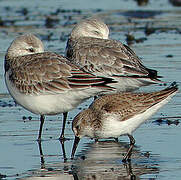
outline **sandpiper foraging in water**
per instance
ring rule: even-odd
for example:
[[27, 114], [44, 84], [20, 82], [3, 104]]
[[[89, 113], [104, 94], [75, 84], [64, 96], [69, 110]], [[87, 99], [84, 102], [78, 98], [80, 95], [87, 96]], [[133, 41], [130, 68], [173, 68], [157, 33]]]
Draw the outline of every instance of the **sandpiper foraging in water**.
[[64, 57], [55, 53], [51, 52], [45, 52], [41, 40], [32, 34], [26, 34], [18, 37], [13, 41], [7, 51], [5, 58], [5, 77], [6, 85], [11, 95], [17, 103], [33, 113], [40, 115], [40, 126], [38, 138], [39, 142], [41, 139], [42, 130], [44, 122], [45, 115], [53, 115], [57, 114], [64, 113], [62, 132], [60, 138], [61, 140], [64, 139], [64, 131], [67, 112], [73, 109], [82, 102], [89, 97], [94, 96], [104, 91], [109, 91], [113, 89], [106, 85], [113, 81], [108, 78], [97, 77], [91, 74], [86, 72], [79, 69], [79, 67], [73, 64]]
[[93, 74], [111, 78], [118, 82], [111, 85], [115, 88], [120, 92], [131, 91], [137, 89], [142, 86], [145, 86], [156, 83], [162, 83], [158, 78], [161, 76], [157, 76], [157, 71], [149, 68], [145, 67], [142, 62], [136, 54], [128, 46], [123, 44], [119, 41], [111, 39], [109, 39], [109, 30], [106, 24], [100, 20], [96, 18], [89, 18], [84, 20], [75, 26], [72, 31], [68, 40], [66, 50], [66, 55], [70, 61], [74, 62], [80, 65], [84, 70]]
[[126, 154], [123, 159], [123, 163], [130, 159], [133, 147], [135, 143], [135, 140], [132, 134], [137, 128], [155, 113], [164, 105], [170, 100], [173, 95], [175, 95], [178, 90], [178, 86], [174, 83], [169, 87], [160, 91], [148, 93], [133, 93], [129, 92], [112, 94], [103, 96], [97, 99], [91, 104], [89, 108], [79, 113], [74, 119], [72, 123], [72, 128], [75, 134], [75, 138], [71, 156], [73, 159], [78, 144], [80, 139], [85, 136], [96, 139], [96, 140], [104, 138], [117, 138], [122, 135], [127, 135], [130, 140], [130, 146]]

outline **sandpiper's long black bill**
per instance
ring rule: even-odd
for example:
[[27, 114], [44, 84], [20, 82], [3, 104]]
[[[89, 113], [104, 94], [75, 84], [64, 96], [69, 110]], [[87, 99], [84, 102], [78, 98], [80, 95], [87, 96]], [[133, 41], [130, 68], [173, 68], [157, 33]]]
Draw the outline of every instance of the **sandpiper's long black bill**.
[[76, 136], [75, 137], [74, 142], [72, 150], [71, 159], [75, 158], [74, 157], [75, 152], [77, 148], [78, 144], [80, 140], [80, 138]]

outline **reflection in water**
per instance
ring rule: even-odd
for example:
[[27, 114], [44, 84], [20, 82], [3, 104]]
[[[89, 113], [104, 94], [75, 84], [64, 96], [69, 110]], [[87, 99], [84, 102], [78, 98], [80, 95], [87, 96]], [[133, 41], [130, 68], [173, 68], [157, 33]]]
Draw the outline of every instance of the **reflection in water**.
[[[25, 176], [30, 176], [25, 179], [40, 179], [43, 177], [44, 179], [48, 178], [49, 179], [64, 179], [79, 180], [84, 179], [89, 180], [93, 179], [100, 180], [107, 180], [114, 179], [112, 180], [121, 179], [136, 179], [143, 178], [139, 176], [146, 175], [150, 176], [151, 174], [156, 176], [159, 172], [159, 164], [158, 157], [151, 156], [147, 156], [148, 153], [144, 155], [140, 151], [138, 147], [134, 148], [132, 156], [132, 161], [125, 163], [122, 162], [122, 158], [127, 151], [129, 144], [124, 142], [117, 142], [108, 140], [110, 141], [100, 141], [96, 143], [91, 142], [85, 145], [83, 150], [79, 153], [73, 161], [66, 158], [66, 154], [63, 155], [65, 162], [47, 163], [46, 162], [41, 143], [38, 143], [40, 153], [40, 157], [41, 169], [31, 171], [27, 172]], [[65, 152], [64, 144], [59, 143], [61, 144], [62, 152]]]
[[[29, 179], [33, 180], [42, 179], [43, 176], [43, 179], [54, 179], [52, 180], [61, 179], [71, 180], [75, 179], [73, 175], [70, 173], [69, 173], [71, 170], [71, 166], [72, 164], [68, 162], [67, 164], [67, 160], [65, 148], [65, 144], [60, 142], [59, 140], [60, 144], [61, 151], [63, 154], [63, 163], [62, 161], [57, 163], [49, 163], [51, 162], [46, 163], [46, 157], [50, 156], [52, 156], [47, 154], [45, 155], [44, 155], [41, 141], [37, 141], [38, 145], [38, 147], [40, 155], [40, 169], [32, 170], [31, 170], [27, 172], [21, 175], [24, 176], [23, 180], [25, 179]], [[24, 177], [26, 176], [27, 178]]]
[[122, 159], [127, 150], [127, 148], [129, 144], [121, 142], [109, 141], [102, 141], [100, 142], [87, 144], [87, 149], [82, 152], [82, 153], [78, 155], [76, 160], [74, 160], [72, 169], [73, 173], [77, 175], [77, 179], [121, 179], [119, 178], [126, 179], [134, 179], [135, 175], [138, 179], [141, 175], [148, 174], [157, 174], [159, 171], [158, 166], [158, 162], [150, 158], [153, 158], [151, 157], [147, 157], [141, 154], [141, 152], [137, 149], [139, 148], [134, 148], [132, 158], [132, 162], [130, 162], [126, 164], [122, 163]]
[[[41, 169], [45, 169], [45, 163], [44, 156], [42, 148], [42, 144], [41, 141], [37, 141], [39, 149], [40, 155], [40, 157]], [[67, 160], [66, 155], [65, 149], [64, 142], [63, 143], [60, 141], [59, 140], [62, 149], [64, 162], [65, 164]]]
[[41, 169], [45, 169], [45, 164], [44, 155], [43, 154], [41, 141], [38, 141], [38, 145], [40, 154], [40, 157]]
[[[44, 41], [47, 50], [54, 51], [58, 53], [64, 53], [65, 49], [65, 42], [61, 39], [66, 39], [74, 24], [84, 18], [96, 14], [108, 23], [112, 30], [111, 37], [125, 42], [125, 35], [129, 32], [133, 34], [137, 39], [146, 36], [147, 40], [139, 44], [134, 44], [134, 50], [145, 60], [144, 62], [151, 68], [157, 68], [164, 78], [163, 80], [167, 82], [178, 81], [181, 87], [181, 80], [180, 71], [181, 63], [180, 59], [181, 39], [181, 12], [179, 7], [173, 7], [172, 2], [178, 2], [181, 0], [150, 0], [147, 6], [139, 8], [133, 0], [126, 1], [126, 0], [112, 2], [108, 0], [96, 1], [96, 3], [81, 0], [77, 1], [51, 1], [38, 0], [36, 4], [32, 1], [20, 0], [0, 0], [0, 11], [1, 21], [5, 26], [1, 27], [0, 42], [0, 58], [4, 59], [5, 52], [11, 40], [19, 34], [32, 32], [39, 36]], [[71, 170], [72, 161], [69, 158], [66, 163], [62, 163], [62, 151], [54, 140], [46, 141], [42, 141], [42, 148], [45, 167], [46, 169], [40, 171], [40, 158], [38, 150], [38, 144], [33, 143], [37, 132], [37, 127], [34, 121], [38, 122], [37, 117], [33, 116], [33, 123], [27, 119], [25, 126], [21, 117], [27, 117], [31, 114], [25, 111], [14, 103], [8, 94], [4, 82], [4, 72], [1, 70], [0, 78], [1, 82], [0, 88], [1, 92], [0, 96], [1, 100], [0, 105], [1, 109], [0, 124], [0, 173], [8, 177], [3, 179], [16, 179], [18, 174], [23, 173], [23, 176], [37, 176], [50, 176], [59, 179], [73, 179], [72, 175], [67, 175]], [[181, 118], [173, 119], [168, 117], [173, 123], [169, 127], [170, 121], [162, 118], [155, 122], [143, 126], [143, 130], [137, 132], [137, 138], [141, 140], [143, 148], [140, 150], [148, 149], [157, 153], [162, 153], [160, 158], [152, 155], [147, 159], [144, 157], [132, 160], [132, 172], [137, 175], [141, 165], [147, 163], [148, 168], [142, 167], [145, 175], [140, 178], [147, 179], [154, 179], [152, 174], [160, 173], [156, 179], [180, 179], [181, 175], [181, 152], [180, 133], [181, 123]], [[180, 116], [181, 102], [181, 93], [178, 93], [174, 101], [164, 108], [161, 115], [154, 116], [153, 118], [171, 116]], [[53, 127], [53, 131], [48, 131], [48, 136], [55, 137], [59, 132], [59, 121], [56, 120], [46, 124], [49, 129]], [[60, 19], [59, 23], [55, 24], [55, 28], [45, 28], [45, 21], [48, 16]], [[109, 157], [104, 161], [110, 161], [109, 165], [118, 163], [122, 156], [119, 150], [117, 155], [113, 154], [115, 161]], [[94, 145], [88, 144], [87, 152], [83, 153], [87, 156]], [[23, 8], [28, 9], [28, 14], [25, 16], [21, 13]], [[147, 89], [149, 91], [162, 88], [158, 86], [154, 86]], [[76, 171], [81, 162], [73, 161]], [[65, 146], [68, 159], [70, 154], [67, 147], [68, 141]], [[106, 166], [101, 170], [94, 170], [98, 173], [106, 170]], [[146, 33], [145, 28], [148, 23], [150, 24]], [[77, 109], [71, 113], [75, 114], [81, 109]], [[3, 69], [3, 61], [0, 62], [1, 69]], [[157, 170], [159, 165], [162, 171]], [[73, 137], [72, 133], [67, 137]], [[72, 148], [71, 140], [69, 148]], [[84, 148], [80, 146], [78, 151]], [[8, 176], [14, 174], [13, 178]], [[87, 108], [84, 105], [80, 108]], [[78, 159], [84, 156], [77, 156]], [[115, 167], [124, 166], [121, 164]], [[152, 35], [147, 37], [148, 33]], [[46, 119], [51, 121], [52, 118]], [[96, 162], [95, 158], [92, 162]], [[176, 126], [177, 122], [180, 125]], [[29, 169], [33, 171], [26, 171]]]

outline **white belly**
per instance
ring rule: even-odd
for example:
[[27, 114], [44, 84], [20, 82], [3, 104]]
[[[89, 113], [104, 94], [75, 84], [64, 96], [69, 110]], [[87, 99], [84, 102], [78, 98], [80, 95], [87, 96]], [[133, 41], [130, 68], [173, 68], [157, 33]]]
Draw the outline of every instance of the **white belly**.
[[18, 91], [18, 89], [6, 78], [6, 84], [10, 94], [15, 100], [15, 101], [26, 109], [32, 112], [32, 113], [44, 115], [53, 115], [65, 112], [67, 112], [73, 109], [85, 100], [90, 97], [93, 96], [102, 91], [101, 89], [95, 88], [89, 88], [78, 90], [74, 90], [60, 91], [59, 93], [55, 94], [41, 94], [37, 95], [33, 94], [23, 94]]
[[168, 102], [175, 93], [174, 93], [168, 97], [164, 100], [148, 109], [144, 112], [140, 114], [135, 115], [135, 116], [124, 121], [120, 121], [120, 117], [118, 115], [110, 113], [104, 120], [103, 127], [101, 132], [98, 132], [100, 137], [103, 138], [118, 137], [121, 135], [132, 134], [133, 130], [134, 131], [143, 123], [148, 119], [155, 113], [164, 105]]

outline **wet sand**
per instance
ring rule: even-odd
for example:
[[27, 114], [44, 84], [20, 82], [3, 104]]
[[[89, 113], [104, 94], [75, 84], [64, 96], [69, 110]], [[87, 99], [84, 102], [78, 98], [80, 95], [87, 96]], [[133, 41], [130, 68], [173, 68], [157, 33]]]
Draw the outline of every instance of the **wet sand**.
[[[2, 70], [0, 74], [0, 82], [1, 80], [0, 92], [0, 179], [51, 179], [130, 179], [130, 174], [135, 174], [138, 179], [180, 179], [181, 173], [181, 147], [180, 138], [181, 104], [180, 102], [181, 96], [180, 92], [165, 106], [148, 121], [133, 133], [136, 140], [136, 145], [130, 164], [124, 165], [121, 160], [129, 144], [127, 137], [119, 137], [119, 143], [112, 141], [104, 141], [96, 144], [91, 140], [87, 138], [82, 139], [76, 153], [75, 160], [71, 160], [70, 156], [73, 140], [73, 134], [71, 128], [71, 123], [74, 116], [93, 101], [90, 99], [78, 107], [74, 110], [70, 112], [66, 126], [65, 136], [70, 139], [64, 143], [65, 155], [63, 149], [58, 139], [61, 130], [62, 122], [62, 115], [54, 116], [47, 116], [42, 136], [43, 140], [39, 145], [36, 140], [39, 127], [39, 117], [25, 110], [21, 107], [15, 104], [9, 95], [5, 86], [3, 74], [4, 58], [5, 53], [10, 43], [17, 35], [25, 33], [31, 32], [38, 36], [43, 42], [46, 50], [54, 51], [63, 54], [66, 44], [67, 38], [74, 24], [83, 18], [95, 15], [101, 17], [110, 28], [110, 37], [122, 41], [123, 43], [130, 44], [131, 48], [141, 57], [145, 65], [158, 71], [167, 85], [174, 81], [178, 82], [180, 87], [181, 81], [180, 71], [181, 69], [180, 53], [181, 45], [181, 7], [174, 6], [166, 0], [162, 1], [151, 1], [144, 6], [139, 6], [135, 0], [123, 1], [93, 1], [89, 4], [85, 1], [81, 0], [77, 1], [45, 1], [41, 0], [35, 3], [28, 1], [19, 1], [1, 0], [0, 5], [0, 55], [1, 59], [0, 67]], [[140, 91], [152, 91], [165, 88], [164, 86], [154, 85], [145, 88], [141, 88]]]

